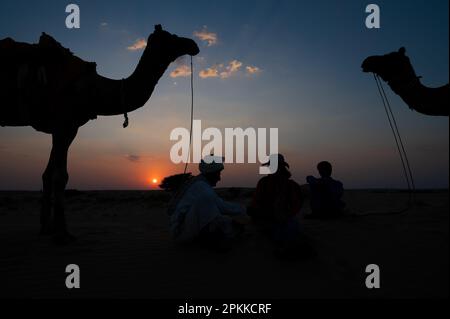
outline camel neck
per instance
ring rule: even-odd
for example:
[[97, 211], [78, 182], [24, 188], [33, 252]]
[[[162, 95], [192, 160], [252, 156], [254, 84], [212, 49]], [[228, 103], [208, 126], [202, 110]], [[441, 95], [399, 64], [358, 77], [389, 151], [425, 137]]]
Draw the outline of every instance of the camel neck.
[[389, 83], [392, 90], [401, 97], [406, 104], [412, 109], [420, 113], [429, 115], [448, 116], [449, 112], [448, 102], [449, 96], [449, 84], [438, 88], [430, 88], [423, 85], [417, 77], [408, 83], [406, 82], [400, 85], [397, 83]]
[[388, 83], [391, 88], [395, 93], [400, 95], [409, 93], [410, 92], [423, 87], [421, 83], [420, 82], [419, 78], [415, 77], [409, 78], [403, 77], [399, 77], [401, 78], [395, 78], [388, 81]]
[[148, 48], [146, 48], [135, 70], [128, 78], [124, 80], [124, 101], [127, 112], [133, 111], [143, 106], [148, 100], [153, 92], [155, 87], [171, 62], [167, 56], [158, 52], [153, 52]]
[[113, 80], [98, 76], [95, 95], [97, 101], [96, 105], [97, 111], [97, 115], [107, 116], [112, 115], [118, 115], [131, 112], [143, 106], [151, 96], [157, 83], [171, 62], [171, 59], [164, 54], [154, 51], [147, 47], [144, 52], [134, 72], [128, 78], [121, 80]]
[[419, 79], [415, 78], [416, 79], [397, 81], [389, 81], [389, 85], [393, 91], [401, 97], [410, 107], [414, 109], [418, 101], [418, 97], [423, 93], [424, 86], [420, 83]]
[[127, 79], [123, 80], [123, 88], [121, 94], [124, 94], [121, 98], [123, 101], [126, 112], [131, 112], [143, 106], [148, 100], [153, 92], [156, 85], [168, 67], [171, 61], [168, 57], [158, 52], [152, 52], [148, 46], [144, 52], [135, 70]]

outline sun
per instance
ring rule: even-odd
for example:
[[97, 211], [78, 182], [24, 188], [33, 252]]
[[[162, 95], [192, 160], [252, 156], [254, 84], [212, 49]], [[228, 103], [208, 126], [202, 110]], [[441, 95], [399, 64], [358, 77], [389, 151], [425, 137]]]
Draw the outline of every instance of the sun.
[[152, 184], [157, 184], [158, 183], [158, 179], [154, 178], [152, 180]]

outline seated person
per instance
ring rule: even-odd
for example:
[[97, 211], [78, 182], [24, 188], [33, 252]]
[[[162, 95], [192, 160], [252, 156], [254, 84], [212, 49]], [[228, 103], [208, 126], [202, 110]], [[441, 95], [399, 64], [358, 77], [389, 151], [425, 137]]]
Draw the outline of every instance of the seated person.
[[341, 199], [344, 193], [343, 184], [339, 181], [335, 180], [331, 177], [332, 171], [332, 165], [326, 161], [322, 161], [317, 166], [321, 178], [316, 178], [312, 176], [308, 176], [306, 179], [310, 186], [311, 194], [311, 204], [312, 214], [305, 217], [308, 218], [333, 218], [341, 216], [344, 210], [345, 204]]
[[172, 235], [177, 241], [184, 242], [198, 240], [211, 246], [211, 248], [221, 250], [229, 247], [230, 242], [241, 229], [248, 218], [245, 212], [245, 208], [238, 204], [230, 203], [223, 200], [217, 195], [213, 188], [221, 178], [221, 172], [224, 168], [222, 157], [208, 156], [199, 164], [200, 174], [189, 179], [177, 192], [169, 204], [168, 213], [170, 217], [170, 231]]
[[[277, 246], [276, 254], [281, 255], [292, 255], [298, 246], [298, 241], [300, 233], [300, 226], [296, 217], [299, 212], [303, 202], [300, 186], [295, 181], [291, 179], [291, 174], [288, 169], [289, 167], [282, 154], [277, 154], [278, 158], [278, 168], [276, 172], [260, 179], [257, 185], [256, 190], [249, 211], [252, 218], [257, 224], [261, 225], [265, 231], [268, 231], [271, 238]], [[269, 166], [270, 162], [263, 165]]]

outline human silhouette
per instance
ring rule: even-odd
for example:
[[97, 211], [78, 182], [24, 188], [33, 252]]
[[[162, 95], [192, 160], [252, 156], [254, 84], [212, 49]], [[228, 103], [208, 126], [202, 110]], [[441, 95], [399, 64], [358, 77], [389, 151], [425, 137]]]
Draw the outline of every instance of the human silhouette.
[[322, 161], [316, 166], [320, 175], [320, 179], [313, 176], [307, 176], [306, 180], [310, 187], [311, 195], [311, 204], [312, 214], [305, 216], [308, 218], [334, 218], [342, 216], [345, 205], [342, 199], [344, 192], [343, 184], [339, 181], [335, 180], [331, 177], [332, 173], [332, 164], [326, 161]]
[[231, 246], [233, 240], [243, 229], [243, 225], [249, 220], [244, 207], [238, 204], [227, 202], [220, 198], [213, 189], [221, 179], [221, 173], [224, 168], [223, 162], [223, 158], [211, 155], [206, 157], [199, 164], [199, 168], [200, 174], [191, 178], [182, 185], [173, 197], [169, 205], [168, 212], [170, 219], [170, 231], [174, 239], [180, 242], [189, 242], [196, 241], [214, 250], [221, 251], [228, 250]]
[[[300, 238], [300, 226], [297, 218], [303, 203], [303, 197], [301, 191], [300, 185], [291, 179], [291, 174], [289, 171], [289, 165], [282, 154], [271, 155], [271, 161], [276, 156], [278, 159], [278, 167], [276, 172], [261, 178], [257, 184], [256, 190], [251, 204], [249, 208], [249, 213], [256, 224], [260, 226], [270, 237], [276, 245], [276, 254], [280, 257], [294, 257], [298, 252], [298, 241]], [[263, 165], [270, 166], [270, 161]]]

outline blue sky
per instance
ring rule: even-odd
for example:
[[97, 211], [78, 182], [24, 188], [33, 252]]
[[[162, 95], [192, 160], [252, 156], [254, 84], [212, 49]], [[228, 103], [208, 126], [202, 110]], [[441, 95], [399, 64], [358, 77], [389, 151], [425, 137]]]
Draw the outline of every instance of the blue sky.
[[[147, 38], [156, 23], [161, 23], [168, 32], [196, 39], [202, 52], [194, 59], [195, 73], [195, 119], [201, 119], [204, 127], [279, 127], [280, 149], [286, 156], [296, 180], [303, 184], [306, 175], [315, 173], [316, 162], [326, 159], [335, 164], [335, 174], [348, 188], [369, 187], [405, 187], [400, 164], [393, 139], [372, 77], [361, 72], [360, 64], [366, 56], [389, 53], [404, 45], [418, 75], [423, 76], [424, 85], [438, 86], [448, 83], [448, 29], [448, 1], [374, 1], [381, 7], [381, 30], [370, 30], [365, 27], [365, 7], [368, 1], [194, 1], [73, 1], [81, 8], [81, 29], [71, 31], [64, 26], [66, 1], [1, 1], [0, 6], [0, 38], [9, 37], [25, 42], [36, 42], [42, 30], [50, 34], [84, 60], [97, 62], [97, 71], [104, 76], [118, 79], [129, 76], [143, 51], [126, 49], [137, 40]], [[72, 147], [69, 160], [70, 187], [85, 189], [145, 188], [147, 180], [182, 171], [182, 167], [170, 164], [170, 131], [177, 126], [189, 127], [189, 77], [172, 78], [169, 73], [187, 61], [182, 60], [171, 65], [159, 83], [153, 95], [144, 107], [130, 114], [130, 128], [121, 129], [121, 117], [101, 118], [84, 125]], [[419, 188], [448, 187], [448, 118], [430, 117], [410, 111], [401, 99], [388, 90]], [[0, 189], [40, 189], [40, 174], [45, 167], [50, 145], [50, 137], [27, 128], [0, 128]], [[256, 165], [229, 165], [224, 173], [222, 186], [253, 186], [259, 177]], [[240, 70], [226, 78], [199, 78], [198, 72], [221, 64], [225, 66], [235, 60], [243, 64]], [[217, 43], [210, 45], [194, 36], [194, 32], [203, 30], [217, 35]], [[250, 76], [245, 71], [246, 66], [258, 67], [259, 72]], [[137, 160], [129, 161], [130, 155]]]

